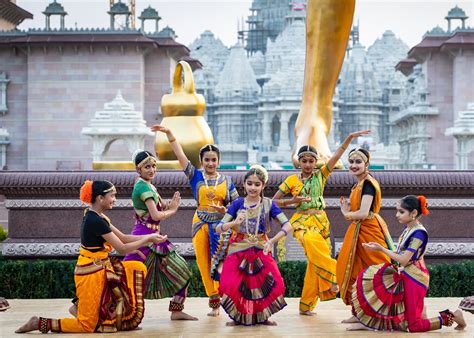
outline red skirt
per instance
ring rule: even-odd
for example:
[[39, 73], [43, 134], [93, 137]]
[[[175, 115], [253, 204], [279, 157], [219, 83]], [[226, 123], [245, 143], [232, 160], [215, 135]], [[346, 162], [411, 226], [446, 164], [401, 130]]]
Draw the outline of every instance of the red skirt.
[[271, 254], [264, 255], [262, 250], [258, 248], [253, 247], [251, 248], [228, 255], [225, 260], [220, 280], [219, 292], [221, 297], [221, 305], [230, 317], [236, 322], [242, 325], [253, 325], [263, 323], [268, 320], [271, 315], [281, 310], [287, 305], [284, 299], [285, 286], [278, 267]]

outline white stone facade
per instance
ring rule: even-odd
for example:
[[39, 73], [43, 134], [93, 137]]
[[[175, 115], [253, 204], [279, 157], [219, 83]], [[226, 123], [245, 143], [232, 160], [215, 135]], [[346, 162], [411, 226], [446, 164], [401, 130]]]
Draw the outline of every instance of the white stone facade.
[[131, 161], [131, 155], [138, 149], [144, 149], [145, 139], [148, 135], [150, 138], [153, 134], [146, 125], [142, 112], [134, 110], [134, 105], [125, 101], [119, 89], [119, 91], [113, 101], [104, 104], [104, 110], [96, 112], [94, 117], [90, 122], [89, 126], [82, 129], [82, 134], [92, 138], [93, 146], [92, 153], [94, 162], [103, 161], [112, 143], [122, 139], [126, 145], [126, 149], [121, 149], [121, 157], [114, 160]]

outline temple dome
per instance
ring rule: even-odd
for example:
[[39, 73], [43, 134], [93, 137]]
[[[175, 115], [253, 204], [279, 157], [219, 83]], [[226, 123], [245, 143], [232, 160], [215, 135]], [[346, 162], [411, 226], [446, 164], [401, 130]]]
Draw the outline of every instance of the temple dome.
[[286, 27], [274, 42], [269, 41], [267, 45], [266, 62], [266, 74], [270, 77], [270, 81], [264, 86], [264, 96], [281, 96], [294, 95], [301, 96], [303, 89], [306, 44], [305, 40], [306, 34], [305, 22], [302, 20], [295, 20], [288, 23]]
[[246, 55], [246, 52], [242, 45], [237, 44], [230, 48], [230, 54], [220, 75], [220, 77], [215, 90], [216, 94], [216, 98], [220, 101], [239, 100], [239, 101], [254, 100], [259, 89], [254, 72]]
[[367, 57], [367, 53], [364, 46], [357, 42], [353, 47], [351, 54], [345, 62], [341, 73], [340, 92], [340, 99], [348, 103], [353, 102], [375, 102], [381, 95], [375, 74], [374, 67]]

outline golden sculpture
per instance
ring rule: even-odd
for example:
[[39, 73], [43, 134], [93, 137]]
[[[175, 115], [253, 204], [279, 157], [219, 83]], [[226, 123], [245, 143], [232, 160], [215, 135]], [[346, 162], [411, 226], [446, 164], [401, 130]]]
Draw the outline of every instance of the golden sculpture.
[[[213, 134], [203, 116], [206, 105], [204, 97], [200, 94], [196, 94], [194, 84], [192, 70], [189, 64], [184, 61], [180, 61], [177, 65], [174, 72], [172, 93], [163, 96], [161, 103], [161, 111], [164, 117], [160, 124], [172, 130], [177, 140], [181, 145], [186, 155], [193, 165], [200, 168], [199, 152], [200, 148], [206, 144], [214, 144]], [[155, 142], [155, 150], [160, 160], [158, 164], [159, 168], [172, 168], [179, 169], [181, 168], [170, 146], [165, 134], [157, 132]]]
[[331, 126], [332, 116], [332, 105], [333, 95], [342, 65], [352, 24], [355, 5], [355, 0], [308, 0], [307, 7], [306, 32], [306, 56], [302, 103], [295, 126], [295, 152], [292, 157], [293, 162], [297, 167], [298, 163], [296, 153], [302, 145], [309, 144], [315, 147], [323, 160], [327, 161], [331, 156], [328, 141], [328, 137]]
[[92, 169], [95, 170], [135, 170], [135, 164], [131, 161], [94, 161], [92, 164]]

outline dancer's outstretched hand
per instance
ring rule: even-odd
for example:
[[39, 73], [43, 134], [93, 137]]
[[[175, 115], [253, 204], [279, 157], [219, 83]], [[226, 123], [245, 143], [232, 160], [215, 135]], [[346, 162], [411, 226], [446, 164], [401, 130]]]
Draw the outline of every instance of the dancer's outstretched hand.
[[176, 191], [173, 196], [171, 200], [170, 201], [168, 206], [170, 210], [176, 210], [179, 208], [181, 200], [180, 193], [177, 191]]
[[214, 200], [210, 206], [211, 207], [217, 211], [218, 212], [222, 214], [225, 214], [227, 212], [227, 208], [224, 206], [220, 206], [215, 204], [214, 202]]
[[350, 134], [349, 135], [352, 139], [357, 138], [361, 136], [369, 134], [371, 132], [370, 128], [369, 130], [357, 131]]
[[161, 243], [167, 240], [167, 235], [162, 235], [155, 233], [149, 235], [149, 239], [154, 243], [159, 244], [157, 243]]
[[368, 243], [362, 243], [363, 246], [367, 249], [373, 251], [382, 251], [384, 249], [382, 245], [376, 242], [370, 242]]
[[235, 220], [234, 221], [235, 225], [241, 225], [243, 221], [244, 221], [246, 217], [245, 212], [239, 212]]
[[291, 198], [292, 204], [297, 204], [297, 205], [303, 202], [311, 202], [311, 197], [309, 196], [302, 196], [298, 195]]
[[340, 198], [340, 205], [341, 211], [343, 214], [344, 215], [349, 212], [350, 212], [350, 205], [349, 201], [347, 201], [342, 195]]
[[170, 129], [159, 124], [156, 124], [150, 127], [151, 131], [156, 132], [170, 133]]
[[268, 255], [267, 254], [272, 252], [273, 248], [273, 245], [271, 241], [269, 239], [265, 244], [263, 250], [264, 255]]

